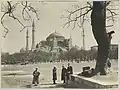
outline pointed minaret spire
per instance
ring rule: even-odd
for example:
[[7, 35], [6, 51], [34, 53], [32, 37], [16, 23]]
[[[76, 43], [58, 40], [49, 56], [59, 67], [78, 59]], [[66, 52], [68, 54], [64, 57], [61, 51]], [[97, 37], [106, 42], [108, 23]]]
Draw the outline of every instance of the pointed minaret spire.
[[69, 48], [68, 46], [69, 50], [72, 48], [72, 38], [71, 31], [70, 29], [70, 33], [69, 44]]
[[30, 50], [29, 49], [29, 47], [28, 42], [29, 44], [28, 40], [29, 36], [28, 33], [28, 29], [27, 27], [26, 36], [26, 51]]
[[32, 29], [32, 45], [31, 50], [35, 49], [35, 25], [34, 20], [33, 18]]

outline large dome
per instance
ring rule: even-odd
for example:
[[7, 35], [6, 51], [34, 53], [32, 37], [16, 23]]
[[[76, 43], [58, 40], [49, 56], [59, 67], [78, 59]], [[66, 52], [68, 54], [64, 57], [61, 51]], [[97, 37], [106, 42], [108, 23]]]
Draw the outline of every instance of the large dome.
[[51, 33], [47, 38], [47, 40], [54, 37], [59, 38], [63, 38], [65, 37], [60, 34], [61, 33], [53, 32], [55, 33]]

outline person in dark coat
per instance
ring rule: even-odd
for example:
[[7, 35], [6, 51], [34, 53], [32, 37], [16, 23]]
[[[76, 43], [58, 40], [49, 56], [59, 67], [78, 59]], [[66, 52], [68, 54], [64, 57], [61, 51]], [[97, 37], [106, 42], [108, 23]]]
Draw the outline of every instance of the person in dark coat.
[[39, 85], [39, 78], [40, 72], [38, 72], [38, 68], [37, 67], [33, 73], [33, 79], [32, 84], [35, 84], [36, 87], [38, 83]]
[[68, 63], [67, 72], [67, 84], [69, 79], [70, 74], [73, 74], [73, 69], [71, 65], [70, 67], [70, 63]]
[[110, 59], [108, 59], [108, 63], [107, 64], [108, 68], [111, 68], [111, 64]]
[[56, 70], [57, 71], [56, 67], [54, 67], [53, 70], [53, 84], [56, 84], [57, 76]]
[[63, 65], [62, 67], [62, 71], [61, 76], [61, 81], [62, 79], [64, 84], [65, 82], [66, 70], [66, 69]]

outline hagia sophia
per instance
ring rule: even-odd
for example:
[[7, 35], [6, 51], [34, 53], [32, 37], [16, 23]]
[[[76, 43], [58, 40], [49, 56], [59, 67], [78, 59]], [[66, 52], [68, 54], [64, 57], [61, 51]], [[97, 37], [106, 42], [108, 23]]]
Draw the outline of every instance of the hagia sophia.
[[[66, 52], [72, 48], [73, 47], [72, 43], [72, 39], [71, 36], [67, 39], [59, 33], [57, 32], [56, 31], [50, 34], [46, 37], [46, 40], [43, 40], [39, 42], [36, 44], [35, 43], [35, 25], [33, 20], [32, 29], [32, 44], [31, 49], [32, 51], [36, 50], [39, 51], [40, 50], [46, 52], [50, 52], [54, 54], [54, 56], [58, 56], [56, 55], [59, 54], [61, 52]], [[29, 51], [29, 44], [28, 46], [29, 40], [28, 41], [29, 38], [28, 31], [27, 29], [26, 36], [26, 42], [25, 49], [22, 51]]]
[[[19, 51], [21, 52], [32, 51], [36, 51], [34, 50], [39, 51], [41, 51], [49, 53], [52, 53], [52, 56], [50, 57], [56, 57], [57, 59], [57, 55], [58, 57], [61, 52], [63, 52], [61, 53], [67, 52], [72, 48], [77, 48], [75, 49], [80, 50], [80, 47], [76, 46], [73, 46], [72, 41], [71, 34], [70, 37], [66, 39], [64, 36], [59, 33], [55, 31], [50, 34], [46, 37], [46, 40], [43, 40], [36, 43], [38, 44], [35, 44], [35, 25], [33, 20], [32, 29], [32, 44], [31, 49], [27, 48], [29, 47], [28, 42], [29, 44], [29, 38], [28, 31], [27, 29], [26, 36], [26, 44], [24, 50], [23, 48]], [[112, 51], [118, 50], [118, 45], [116, 44], [111, 44], [110, 49]], [[91, 46], [91, 50], [93, 50], [97, 51], [98, 46]]]
[[59, 33], [55, 32], [51, 33], [46, 39], [46, 41], [42, 41], [38, 43], [38, 47], [36, 48], [41, 48], [46, 46], [47, 48], [48, 46], [48, 51], [54, 52], [58, 52], [60, 49], [64, 51], [70, 50], [72, 46], [72, 38], [71, 37], [68, 39], [67, 39]]
[[[66, 38], [61, 34], [55, 31], [51, 33], [47, 36], [46, 35], [46, 39], [38, 42], [35, 42], [35, 25], [33, 20], [32, 29], [32, 39], [31, 37], [32, 44], [30, 49], [29, 46], [29, 33], [27, 29], [26, 34], [26, 38], [24, 48], [20, 49], [20, 52], [15, 52], [14, 54], [10, 55], [8, 54], [10, 53], [2, 53], [2, 56], [7, 57], [11, 57], [11, 63], [13, 63], [12, 61], [19, 62], [20, 64], [21, 60], [23, 62], [27, 61], [32, 62], [37, 62], [46, 61], [44, 62], [51, 61], [68, 60], [68, 58], [72, 60], [74, 59], [79, 60], [85, 60], [84, 58], [88, 59], [87, 58], [88, 56], [89, 60], [91, 58], [95, 58], [97, 54], [98, 46], [96, 45], [90, 47], [92, 48], [88, 50], [78, 47], [80, 46], [74, 45], [73, 46], [72, 39], [71, 35], [70, 34], [69, 38]], [[110, 49], [109, 58], [116, 59], [118, 58], [118, 44], [111, 44]], [[4, 57], [2, 62], [5, 62], [3, 61], [8, 59], [6, 59]], [[15, 59], [18, 58], [20, 59]], [[77, 50], [77, 54], [76, 52]], [[77, 55], [77, 59], [76, 57]]]

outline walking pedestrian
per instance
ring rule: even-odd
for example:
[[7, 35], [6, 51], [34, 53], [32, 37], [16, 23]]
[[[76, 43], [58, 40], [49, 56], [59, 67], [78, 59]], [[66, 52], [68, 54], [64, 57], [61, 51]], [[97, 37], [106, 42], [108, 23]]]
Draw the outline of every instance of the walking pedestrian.
[[61, 76], [61, 81], [62, 79], [64, 84], [65, 83], [66, 71], [66, 69], [63, 65], [62, 67], [62, 71]]
[[39, 83], [39, 78], [40, 72], [38, 72], [38, 68], [37, 67], [33, 73], [33, 79], [32, 84], [35, 84], [36, 87]]
[[57, 76], [57, 72], [56, 74], [57, 70], [55, 66], [53, 69], [53, 84], [56, 84]]

